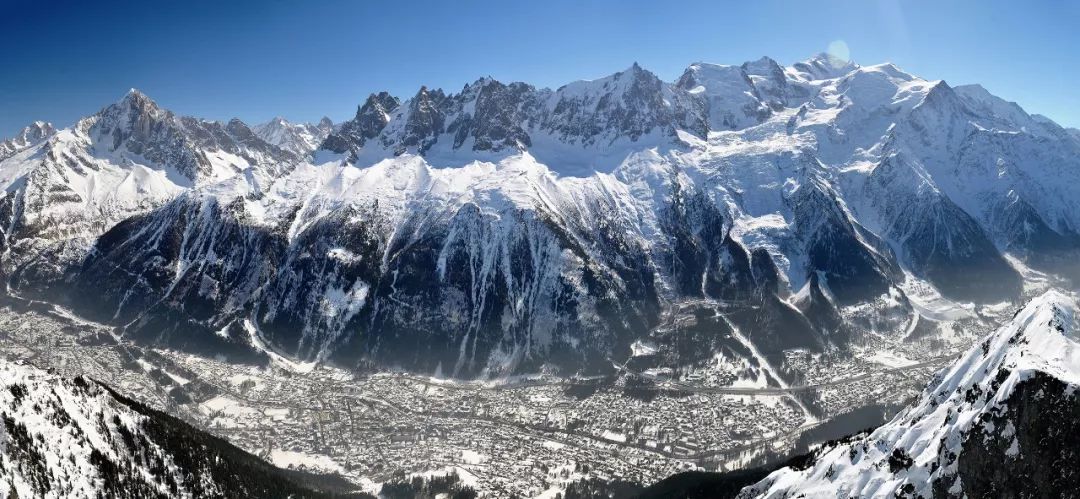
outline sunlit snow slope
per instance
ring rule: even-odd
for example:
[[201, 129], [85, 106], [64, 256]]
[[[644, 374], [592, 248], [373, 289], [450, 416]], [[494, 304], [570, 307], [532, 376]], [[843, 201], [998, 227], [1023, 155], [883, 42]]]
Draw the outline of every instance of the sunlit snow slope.
[[216, 497], [220, 498], [321, 497], [330, 495], [300, 484], [300, 480], [312, 480], [304, 474], [280, 470], [218, 438], [203, 433], [174, 418], [123, 398], [93, 381], [80, 378], [66, 380], [31, 367], [0, 361], [0, 494], [4, 497], [44, 498], [87, 498], [110, 497], [139, 498]]
[[750, 498], [806, 497], [811, 498], [860, 497], [1067, 497], [1073, 495], [1080, 472], [1080, 341], [1074, 299], [1053, 291], [1032, 300], [1011, 322], [968, 351], [953, 366], [939, 373], [927, 386], [919, 402], [900, 413], [895, 419], [874, 431], [818, 450], [812, 462], [802, 469], [782, 468], [760, 483], [744, 489], [739, 497]]

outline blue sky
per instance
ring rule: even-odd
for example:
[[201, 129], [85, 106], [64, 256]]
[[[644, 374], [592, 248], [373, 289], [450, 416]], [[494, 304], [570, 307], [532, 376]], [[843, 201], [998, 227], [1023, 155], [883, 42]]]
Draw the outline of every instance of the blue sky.
[[956, 84], [979, 82], [994, 93], [1068, 126], [1080, 126], [1080, 2], [1065, 0], [1028, 1], [906, 0], [725, 2], [686, 0], [678, 2], [550, 0], [540, 1], [242, 1], [122, 2], [114, 1], [0, 0], [0, 44], [4, 54], [0, 72], [0, 137], [9, 136], [29, 122], [40, 119], [66, 125], [118, 99], [131, 87], [139, 88], [166, 107], [179, 113], [214, 119], [237, 117], [254, 124], [280, 114], [292, 120], [347, 119], [370, 92], [384, 90], [408, 98], [422, 84], [454, 91], [481, 76], [554, 87], [573, 80], [600, 77], [625, 68], [635, 61], [670, 82], [694, 61], [735, 64], [767, 55], [786, 65], [823, 50], [833, 41], [844, 40], [854, 61], [866, 64], [890, 61], [915, 74]]

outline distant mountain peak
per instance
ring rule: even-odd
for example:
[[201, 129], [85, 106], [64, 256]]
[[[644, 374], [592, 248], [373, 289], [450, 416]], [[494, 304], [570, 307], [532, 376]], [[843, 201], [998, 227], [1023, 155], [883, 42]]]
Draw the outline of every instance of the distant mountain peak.
[[155, 101], [144, 93], [132, 87], [116, 105], [130, 107], [134, 109], [150, 109], [157, 110], [159, 108]]
[[8, 140], [0, 141], [0, 161], [18, 152], [36, 145], [44, 141], [54, 134], [56, 131], [52, 124], [42, 121], [36, 121], [25, 127], [17, 134]]
[[768, 56], [763, 56], [755, 61], [749, 61], [742, 64], [741, 67], [747, 74], [774, 77], [779, 74], [782, 78], [783, 68], [778, 62]]
[[812, 64], [820, 64], [829, 66], [835, 69], [842, 69], [851, 66], [859, 67], [852, 61], [843, 59], [826, 52], [820, 52], [807, 59], [806, 62]]
[[268, 143], [299, 156], [307, 156], [317, 148], [333, 130], [333, 122], [325, 117], [317, 124], [301, 123], [294, 123], [279, 115], [266, 122], [255, 126], [250, 130], [257, 136]]
[[55, 132], [54, 126], [50, 123], [42, 121], [36, 121], [31, 124], [23, 128], [15, 138], [22, 141], [29, 142], [42, 139]]
[[847, 61], [827, 53], [819, 53], [808, 59], [800, 62], [795, 63], [792, 67], [810, 80], [820, 80], [836, 78], [842, 76], [860, 68], [860, 66], [852, 61]]
[[489, 75], [478, 78], [474, 81], [470, 83], [466, 83], [463, 88], [463, 92], [467, 92], [471, 89], [478, 88], [482, 88], [494, 83], [500, 83], [496, 79]]
[[659, 81], [659, 78], [652, 72], [642, 67], [639, 63], [635, 61], [626, 69], [616, 74], [619, 75], [625, 75], [637, 80], [655, 80]]

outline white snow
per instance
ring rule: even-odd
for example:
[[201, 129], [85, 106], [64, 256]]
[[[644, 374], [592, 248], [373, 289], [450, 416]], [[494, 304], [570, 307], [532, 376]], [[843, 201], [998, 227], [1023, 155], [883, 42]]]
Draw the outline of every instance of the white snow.
[[270, 453], [269, 460], [276, 466], [284, 468], [299, 469], [316, 472], [331, 473], [345, 473], [345, 469], [338, 463], [328, 456], [323, 455], [277, 449], [273, 449]]
[[[76, 383], [31, 367], [0, 360], [0, 402], [5, 418], [25, 430], [33, 445], [32, 454], [12, 448], [10, 430], [0, 427], [0, 461], [3, 465], [0, 497], [43, 497], [48, 499], [101, 497], [100, 474], [92, 453], [97, 452], [124, 469], [128, 477], [142, 482], [160, 495], [189, 497], [194, 494], [184, 485], [186, 477], [190, 478], [190, 471], [179, 469], [174, 459], [143, 427], [148, 418], [112, 397], [111, 393], [91, 381]], [[133, 435], [138, 449], [129, 448], [119, 436], [123, 432]], [[29, 476], [30, 462], [40, 465], [43, 473], [34, 477]], [[172, 491], [165, 485], [166, 481], [180, 484], [180, 489]], [[42, 484], [33, 482], [44, 478], [47, 493], [38, 493]], [[151, 470], [151, 463], [161, 463], [162, 468]], [[142, 455], [146, 459], [132, 459], [132, 454]], [[214, 483], [203, 483], [210, 490], [214, 489]], [[162, 475], [171, 475], [167, 480]]]
[[199, 406], [201, 411], [207, 414], [218, 414], [227, 417], [233, 417], [250, 415], [258, 412], [258, 410], [244, 405], [239, 401], [227, 396], [217, 396], [203, 402]]
[[[955, 364], [941, 372], [927, 387], [920, 401], [865, 437], [826, 450], [809, 469], [801, 471], [784, 468], [773, 473], [754, 488], [755, 493], [745, 493], [749, 497], [774, 498], [795, 496], [806, 497], [844, 497], [891, 498], [900, 487], [910, 483], [915, 493], [929, 498], [931, 481], [955, 473], [955, 463], [932, 467], [943, 452], [958, 453], [963, 436], [983, 414], [992, 413], [1009, 397], [1018, 383], [1038, 372], [1047, 374], [1073, 387], [1080, 387], [1080, 334], [1075, 316], [1077, 304], [1075, 298], [1051, 290], [1030, 302], [1012, 321], [966, 352]], [[903, 473], [892, 474], [885, 462], [895, 449], [902, 449], [913, 458], [914, 464]], [[1012, 456], [1024, 453], [1015, 440], [1009, 450]], [[985, 394], [972, 401], [968, 395], [972, 387]], [[1008, 373], [1003, 380], [997, 379], [999, 369]], [[1005, 428], [1006, 437], [1015, 429]]]
[[487, 461], [488, 457], [485, 455], [475, 451], [466, 449], [461, 451], [461, 459], [464, 464], [477, 465]]
[[918, 363], [903, 357], [893, 352], [883, 351], [878, 351], [865, 358], [867, 361], [874, 362], [887, 367], [896, 368], [907, 367]]
[[646, 356], [654, 354], [657, 352], [658, 348], [655, 343], [645, 340], [636, 340], [631, 346], [632, 356]]
[[302, 156], [309, 154], [317, 149], [330, 132], [330, 128], [306, 123], [294, 124], [281, 117], [275, 117], [271, 121], [252, 127], [252, 131], [262, 139], [281, 148]]

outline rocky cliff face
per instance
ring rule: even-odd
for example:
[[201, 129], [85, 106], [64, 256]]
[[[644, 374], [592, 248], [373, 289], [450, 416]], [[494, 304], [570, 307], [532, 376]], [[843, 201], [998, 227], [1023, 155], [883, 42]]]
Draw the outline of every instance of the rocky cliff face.
[[1004, 403], [1002, 411], [982, 419], [963, 442], [957, 460], [957, 480], [950, 483], [946, 480], [935, 481], [934, 495], [942, 497], [958, 496], [951, 491], [958, 480], [962, 490], [970, 497], [1076, 497], [1076, 484], [1080, 477], [1080, 458], [1077, 421], [1080, 416], [1080, 399], [1076, 394], [1076, 385], [1069, 384], [1044, 373], [1036, 373], [1032, 378], [1019, 384]]
[[[624, 363], [639, 339], [665, 347], [665, 311], [681, 305], [726, 307], [716, 328], [753, 329], [762, 354], [783, 363], [784, 348], [839, 350], [867, 334], [901, 334], [912, 324], [951, 320], [933, 307], [973, 311], [1021, 299], [1025, 289], [1080, 276], [1074, 257], [1080, 249], [1080, 142], [1069, 131], [980, 90], [920, 79], [888, 64], [864, 67], [818, 57], [785, 69], [768, 58], [735, 66], [694, 64], [673, 84], [635, 65], [617, 74], [552, 90], [483, 78], [454, 93], [424, 87], [404, 102], [386, 93], [372, 94], [346, 123], [303, 128], [276, 122], [251, 129], [236, 119], [224, 124], [173, 115], [136, 91], [68, 130], [32, 129], [0, 155], [2, 270], [11, 293], [63, 303], [145, 341], [250, 359], [267, 349], [299, 358], [463, 376], [527, 371], [596, 372]], [[309, 148], [325, 132], [318, 151]]]
[[120, 102], [106, 108], [96, 115], [79, 123], [77, 127], [93, 140], [94, 146], [121, 158], [139, 159], [174, 169], [192, 182], [208, 179], [218, 179], [232, 176], [250, 166], [260, 166], [272, 175], [279, 175], [299, 159], [259, 139], [252, 130], [239, 120], [232, 120], [226, 124], [187, 117], [176, 117], [171, 112], [161, 109], [149, 97], [133, 89]]

